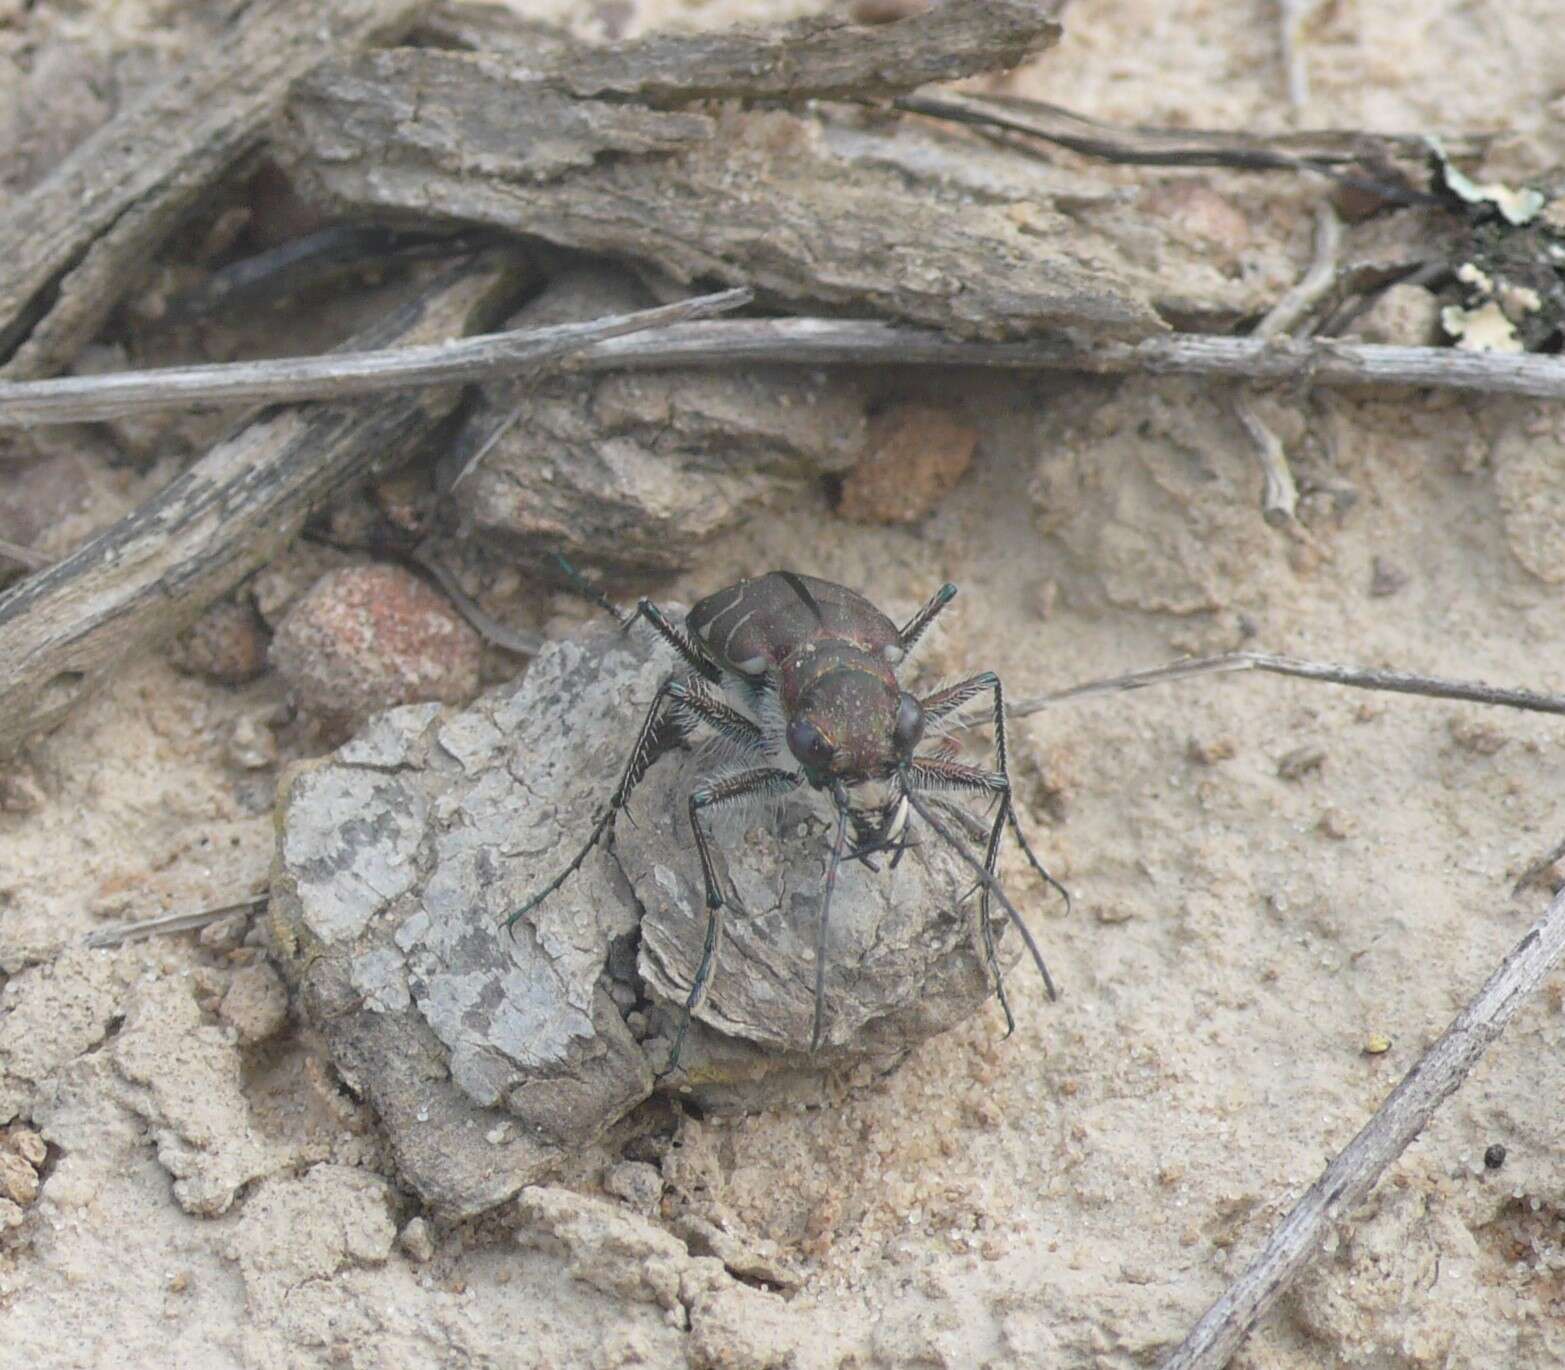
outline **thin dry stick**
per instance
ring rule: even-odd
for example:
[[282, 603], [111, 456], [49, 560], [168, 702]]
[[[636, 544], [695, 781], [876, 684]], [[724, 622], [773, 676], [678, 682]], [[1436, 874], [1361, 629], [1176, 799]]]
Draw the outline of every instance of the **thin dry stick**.
[[[1255, 338], [1268, 339], [1284, 336], [1327, 294], [1335, 283], [1342, 225], [1330, 203], [1323, 201], [1316, 206], [1314, 252], [1311, 266], [1298, 283], [1283, 295], [1253, 331]], [[1237, 387], [1232, 396], [1232, 409], [1248, 435], [1263, 475], [1262, 513], [1266, 521], [1275, 527], [1293, 523], [1299, 494], [1281, 442], [1255, 411], [1248, 391]]]
[[51, 558], [28, 547], [0, 538], [0, 556], [30, 570], [39, 570], [51, 564]]
[[[1565, 358], [1535, 354], [1484, 353], [1444, 348], [1387, 346], [1339, 341], [1177, 334], [1134, 343], [1079, 344], [1060, 336], [1005, 344], [967, 341], [933, 331], [875, 321], [795, 318], [682, 323], [585, 346], [565, 366], [578, 371], [646, 370], [694, 366], [778, 365], [927, 366], [1117, 374], [1179, 375], [1335, 386], [1413, 386], [1565, 399]], [[505, 377], [520, 369], [514, 349], [520, 334], [502, 333], [474, 340], [488, 355], [461, 360], [466, 342], [438, 347], [429, 363], [401, 356], [411, 349], [20, 383], [0, 383], [0, 427], [65, 423], [216, 403], [282, 403], [329, 394], [338, 399], [395, 388]], [[395, 369], [396, 380], [382, 379], [382, 372]]]
[[1315, 7], [1316, 0], [1278, 0], [1280, 43], [1289, 103], [1296, 116], [1301, 113], [1309, 100], [1309, 86], [1308, 69], [1302, 51], [1302, 30], [1304, 23]]
[[139, 921], [115, 924], [96, 930], [84, 939], [85, 946], [96, 949], [108, 948], [157, 935], [169, 935], [200, 929], [229, 916], [252, 913], [266, 906], [270, 894], [263, 892], [243, 901]]
[[1311, 1259], [1330, 1225], [1367, 1195], [1383, 1172], [1417, 1136], [1439, 1105], [1458, 1087], [1526, 998], [1565, 952], [1565, 893], [1563, 889], [1467, 1006], [1413, 1066], [1359, 1133], [1325, 1170], [1274, 1232], [1261, 1253], [1207, 1312], [1177, 1350], [1162, 1363], [1161, 1370], [1219, 1370]]
[[219, 364], [29, 382], [0, 382], [0, 425], [101, 420], [184, 406], [268, 403], [334, 399], [435, 385], [462, 383], [525, 370], [540, 359], [555, 358], [591, 339], [612, 337], [729, 311], [751, 302], [753, 292], [740, 287], [603, 320], [461, 338], [434, 344], [255, 363]]
[[[1011, 716], [1025, 716], [1069, 700], [1122, 693], [1152, 685], [1176, 682], [1207, 675], [1256, 670], [1358, 688], [1451, 699], [1565, 716], [1565, 696], [1397, 671], [1359, 668], [1258, 652], [1241, 652], [1186, 660], [1018, 700], [1009, 707]], [[986, 715], [961, 716], [961, 723], [969, 726], [988, 722]]]

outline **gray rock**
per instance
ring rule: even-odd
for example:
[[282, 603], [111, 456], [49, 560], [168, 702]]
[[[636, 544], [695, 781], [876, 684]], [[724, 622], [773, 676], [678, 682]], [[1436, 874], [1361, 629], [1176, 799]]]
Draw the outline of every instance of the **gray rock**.
[[[615, 572], [665, 572], [691, 565], [703, 546], [768, 504], [787, 500], [826, 474], [844, 475], [853, 468], [866, 439], [865, 397], [860, 382], [851, 376], [792, 368], [693, 368], [540, 379], [487, 386], [444, 466], [455, 507], [479, 537], [520, 562], [535, 565], [560, 552], [582, 566]], [[537, 327], [639, 309], [655, 302], [630, 276], [602, 267], [563, 275], [506, 326]], [[526, 422], [515, 422], [518, 405], [525, 405]]]
[[285, 785], [271, 924], [304, 1013], [321, 1032], [343, 1077], [380, 1110], [405, 1180], [440, 1217], [469, 1216], [503, 1201], [588, 1147], [657, 1088], [676, 1091], [712, 1109], [740, 1110], [829, 1100], [844, 1079], [892, 1068], [917, 1042], [971, 1014], [991, 993], [976, 942], [976, 900], [957, 907], [971, 877], [937, 842], [913, 847], [895, 871], [843, 865], [831, 914], [826, 1044], [811, 1056], [816, 910], [829, 855], [830, 825], [804, 801], [745, 815], [715, 832], [742, 908], [729, 909], [719, 961], [675, 1072], [659, 1080], [706, 932], [706, 915], [686, 806], [700, 751], [654, 766], [619, 825], [613, 850], [600, 849], [507, 935], [503, 921], [570, 861], [616, 782], [642, 716], [670, 665], [663, 650], [607, 626], [545, 649], [525, 677], [456, 714], [418, 705], [384, 713], [331, 758], [295, 770]]

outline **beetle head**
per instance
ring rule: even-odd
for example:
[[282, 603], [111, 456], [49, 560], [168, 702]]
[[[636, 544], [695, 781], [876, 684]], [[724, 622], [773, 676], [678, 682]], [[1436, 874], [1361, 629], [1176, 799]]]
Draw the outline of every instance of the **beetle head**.
[[887, 778], [913, 754], [924, 732], [925, 716], [918, 699], [867, 670], [846, 668], [829, 672], [815, 680], [802, 695], [786, 727], [786, 740], [790, 751], [803, 768], [809, 784], [822, 789], [839, 782], [849, 785]]

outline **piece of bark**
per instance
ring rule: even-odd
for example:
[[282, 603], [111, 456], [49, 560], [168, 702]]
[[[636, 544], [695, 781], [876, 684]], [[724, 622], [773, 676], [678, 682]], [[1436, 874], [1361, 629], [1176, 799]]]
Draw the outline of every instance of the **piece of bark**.
[[[545, 378], [542, 382], [495, 382], [486, 387], [441, 463], [462, 525], [522, 564], [537, 565], [560, 553], [582, 568], [613, 575], [666, 573], [689, 566], [713, 538], [736, 527], [762, 507], [795, 497], [809, 484], [852, 468], [865, 437], [864, 385], [853, 373], [743, 367]], [[648, 293], [634, 278], [609, 266], [566, 272], [508, 321], [507, 327], [538, 328], [646, 307]]]
[[324, 61], [403, 33], [427, 6], [424, 0], [255, 0], [234, 19], [226, 39], [206, 45], [170, 79], [91, 135], [45, 180], [0, 215], [0, 374], [18, 379], [56, 372], [95, 333], [155, 246], [212, 185], [257, 146], [294, 81]]
[[[111, 677], [129, 652], [180, 633], [207, 607], [284, 546], [318, 506], [411, 451], [456, 404], [459, 391], [449, 387], [420, 390], [378, 402], [308, 405], [268, 412], [237, 430], [141, 508], [63, 560], [0, 595], [0, 756], [60, 721], [81, 697]], [[356, 348], [431, 342], [488, 327], [513, 299], [523, 269], [515, 257], [494, 255], [456, 266], [349, 346]]]
[[654, 109], [618, 99], [583, 100], [549, 82], [518, 76], [508, 61], [450, 52], [400, 50], [329, 65], [301, 84], [290, 103], [279, 146], [307, 192], [360, 215], [413, 214], [484, 224], [584, 251], [649, 262], [677, 280], [713, 279], [750, 285], [783, 300], [826, 304], [921, 322], [967, 336], [1009, 337], [1073, 325], [1103, 336], [1143, 337], [1165, 328], [1147, 299], [1119, 281], [1111, 256], [1066, 216], [1016, 204], [980, 202], [935, 182], [913, 184], [900, 172], [848, 165], [828, 147], [814, 117], [730, 107], [689, 112]]
[[590, 46], [510, 15], [472, 16], [463, 5], [441, 6], [424, 28], [436, 42], [494, 52], [495, 46], [527, 64], [513, 72], [549, 82], [578, 97], [631, 97], [651, 107], [725, 98], [798, 102], [810, 99], [860, 100], [900, 93], [927, 84], [1016, 66], [1057, 42], [1062, 31], [1057, 18], [1065, 0], [954, 0], [889, 23], [864, 25], [837, 14], [814, 15], [779, 25], [731, 27], [700, 33], [657, 33], [618, 45]]

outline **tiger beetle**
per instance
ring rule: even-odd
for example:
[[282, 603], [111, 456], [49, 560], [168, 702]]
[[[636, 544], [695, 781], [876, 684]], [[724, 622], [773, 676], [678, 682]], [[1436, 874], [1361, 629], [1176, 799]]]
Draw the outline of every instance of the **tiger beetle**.
[[[688, 611], [683, 632], [651, 600], [641, 599], [634, 613], [624, 614], [561, 559], [573, 586], [616, 617], [626, 630], [643, 619], [675, 650], [686, 668], [664, 680], [642, 723], [619, 783], [577, 855], [550, 882], [505, 921], [509, 929], [567, 881], [606, 837], [640, 781], [659, 759], [685, 746], [699, 727], [715, 732], [744, 763], [697, 784], [687, 805], [702, 874], [708, 917], [702, 954], [664, 1074], [676, 1067], [692, 1015], [700, 1003], [717, 958], [725, 907], [738, 901], [722, 891], [704, 815], [751, 798], [779, 798], [805, 785], [829, 797], [836, 814], [835, 834], [817, 921], [812, 1053], [819, 1048], [823, 1027], [826, 942], [832, 893], [840, 863], [888, 852], [894, 866], [908, 846], [910, 810], [973, 870], [981, 889], [980, 920], [984, 952], [1010, 1032], [1016, 1026], [996, 957], [990, 900], [998, 901], [1023, 938], [1052, 1000], [1056, 991], [1036, 941], [995, 875], [1002, 834], [1008, 826], [1035, 872], [1069, 902], [1069, 895], [1035, 856], [1015, 816], [1008, 764], [1004, 694], [998, 675], [985, 671], [920, 698], [898, 686], [896, 671], [958, 591], [945, 583], [901, 629], [859, 593], [834, 583], [784, 570], [742, 580], [703, 599]], [[952, 718], [969, 700], [991, 695], [996, 764], [990, 770], [957, 761], [948, 743], [917, 752], [928, 725]], [[935, 811], [972, 819], [942, 796], [955, 793], [997, 800], [981, 862]]]

